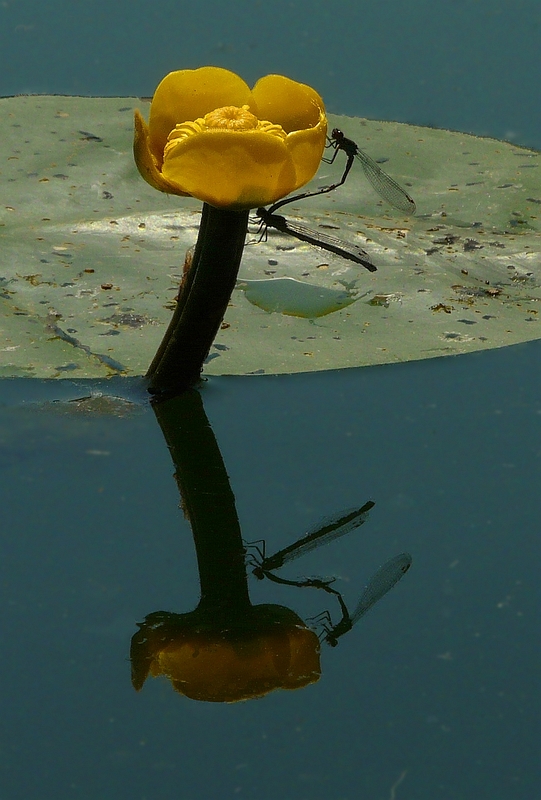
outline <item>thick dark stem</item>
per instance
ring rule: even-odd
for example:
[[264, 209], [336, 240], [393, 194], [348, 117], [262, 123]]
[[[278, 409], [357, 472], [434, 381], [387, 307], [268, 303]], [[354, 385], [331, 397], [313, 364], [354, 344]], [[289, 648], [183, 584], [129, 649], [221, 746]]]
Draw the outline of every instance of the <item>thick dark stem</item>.
[[147, 374], [150, 393], [168, 395], [178, 394], [197, 383], [205, 360], [220, 326], [235, 285], [244, 247], [249, 210], [237, 211], [221, 210], [204, 203], [198, 239], [192, 263], [184, 277], [179, 293], [176, 309], [167, 331]]

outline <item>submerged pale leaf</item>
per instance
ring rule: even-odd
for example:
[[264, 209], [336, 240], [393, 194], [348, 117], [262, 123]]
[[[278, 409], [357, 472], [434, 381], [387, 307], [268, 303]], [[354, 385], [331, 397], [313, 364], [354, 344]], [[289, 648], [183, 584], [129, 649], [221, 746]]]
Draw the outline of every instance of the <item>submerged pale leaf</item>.
[[238, 288], [243, 289], [249, 302], [265, 311], [279, 313], [284, 315], [313, 319], [327, 315], [354, 303], [359, 298], [354, 292], [343, 289], [333, 289], [304, 282], [288, 277], [258, 280], [238, 280]]
[[[246, 247], [238, 285], [205, 370], [206, 374], [287, 373], [402, 361], [503, 346], [540, 337], [539, 302], [541, 295], [541, 154], [494, 140], [400, 124], [334, 117], [330, 121], [375, 159], [386, 159], [384, 169], [406, 187], [417, 203], [417, 216], [407, 219], [381, 203], [356, 162], [345, 185], [334, 192], [280, 209], [286, 216], [364, 247], [379, 270], [374, 273], [269, 229], [268, 241]], [[6, 200], [0, 210], [0, 235], [2, 239], [0, 376], [98, 377], [116, 374], [143, 375], [165, 331], [182, 271], [185, 250], [196, 242], [200, 202], [160, 195], [141, 181], [134, 165], [131, 150], [133, 108], [142, 101], [127, 98], [22, 97], [3, 99], [0, 150]], [[330, 184], [342, 173], [344, 156], [340, 152], [333, 166], [323, 164], [314, 186]]]

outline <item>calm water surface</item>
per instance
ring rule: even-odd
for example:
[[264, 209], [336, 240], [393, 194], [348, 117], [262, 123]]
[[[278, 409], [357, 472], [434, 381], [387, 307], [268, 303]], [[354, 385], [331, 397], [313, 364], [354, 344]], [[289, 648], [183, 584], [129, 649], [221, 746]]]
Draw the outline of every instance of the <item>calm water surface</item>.
[[[201, 392], [230, 476], [245, 539], [265, 538], [273, 550], [286, 545], [324, 517], [372, 498], [376, 503], [366, 524], [356, 533], [291, 564], [288, 574], [337, 575], [345, 600], [353, 606], [368, 578], [384, 560], [405, 549], [413, 554], [413, 566], [399, 585], [333, 648], [323, 647], [321, 681], [298, 692], [277, 692], [259, 700], [230, 705], [198, 703], [175, 694], [164, 678], [150, 679], [137, 695], [130, 685], [129, 644], [137, 622], [153, 610], [190, 611], [198, 602], [197, 572], [190, 529], [179, 509], [172, 462], [152, 411], [144, 407], [125, 417], [64, 415], [37, 400], [88, 395], [89, 385], [7, 381], [1, 383], [2, 499], [3, 521], [0, 594], [4, 649], [0, 673], [6, 696], [2, 713], [1, 796], [13, 800], [32, 798], [228, 798], [405, 799], [533, 798], [539, 779], [539, 516], [541, 392], [539, 342], [481, 354], [310, 376], [211, 379]], [[324, 595], [252, 580], [252, 601], [282, 603], [306, 618], [331, 606]], [[119, 385], [92, 385], [93, 390], [118, 392]]]

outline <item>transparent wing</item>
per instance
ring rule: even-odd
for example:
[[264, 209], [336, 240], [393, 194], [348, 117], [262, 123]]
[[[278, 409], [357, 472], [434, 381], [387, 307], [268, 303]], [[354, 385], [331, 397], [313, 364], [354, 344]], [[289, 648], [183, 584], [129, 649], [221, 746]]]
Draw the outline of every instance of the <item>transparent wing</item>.
[[264, 558], [260, 566], [264, 570], [274, 570], [322, 545], [342, 536], [361, 526], [366, 520], [370, 509], [376, 504], [372, 501], [368, 501], [362, 507], [342, 512], [330, 518], [317, 528], [310, 531], [303, 537], [294, 543], [270, 556]]
[[288, 219], [282, 231], [327, 251], [332, 252], [344, 258], [360, 264], [372, 272], [376, 271], [376, 267], [372, 262], [368, 253], [356, 245], [348, 243], [333, 236], [318, 230], [309, 229], [301, 224]]
[[[291, 221], [280, 215], [274, 214], [262, 207], [257, 209], [257, 216], [264, 226], [275, 228], [280, 231], [303, 241], [361, 265], [372, 272], [378, 270], [372, 262], [368, 253], [358, 246], [318, 230], [313, 230], [297, 222]], [[266, 231], [262, 231], [262, 237], [266, 236]]]
[[414, 201], [402, 187], [397, 182], [381, 169], [377, 163], [365, 153], [357, 147], [356, 157], [361, 163], [364, 172], [368, 180], [378, 195], [393, 207], [409, 215], [414, 214], [416, 209], [416, 205]]
[[392, 558], [376, 571], [365, 588], [355, 609], [350, 615], [350, 620], [352, 625], [354, 624], [398, 582], [408, 570], [412, 563], [412, 556], [408, 553], [402, 553]]

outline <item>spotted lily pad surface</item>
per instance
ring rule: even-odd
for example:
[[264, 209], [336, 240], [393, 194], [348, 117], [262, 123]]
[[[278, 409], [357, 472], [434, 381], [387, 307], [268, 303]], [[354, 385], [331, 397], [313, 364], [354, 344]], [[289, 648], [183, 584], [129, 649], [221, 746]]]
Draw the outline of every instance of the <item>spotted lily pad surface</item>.
[[[502, 142], [446, 131], [354, 118], [330, 117], [330, 127], [339, 127], [409, 191], [417, 203], [417, 215], [408, 218], [384, 204], [367, 182], [360, 163], [355, 163], [345, 185], [333, 192], [282, 207], [279, 214], [363, 248], [377, 267], [376, 273], [271, 229], [263, 242], [254, 223], [224, 325], [212, 349], [204, 372], [211, 374], [288, 373], [420, 359], [503, 346], [540, 337], [541, 261], [541, 154]], [[201, 205], [196, 200], [165, 196], [149, 187], [135, 170], [132, 154], [133, 108], [148, 112], [148, 103], [132, 98], [85, 98], [54, 96], [1, 98], [0, 168], [2, 177], [0, 291], [0, 375], [74, 378], [145, 374], [170, 317], [186, 251], [196, 240]], [[323, 164], [312, 188], [335, 182], [342, 172], [346, 158], [339, 152], [333, 165]]]

